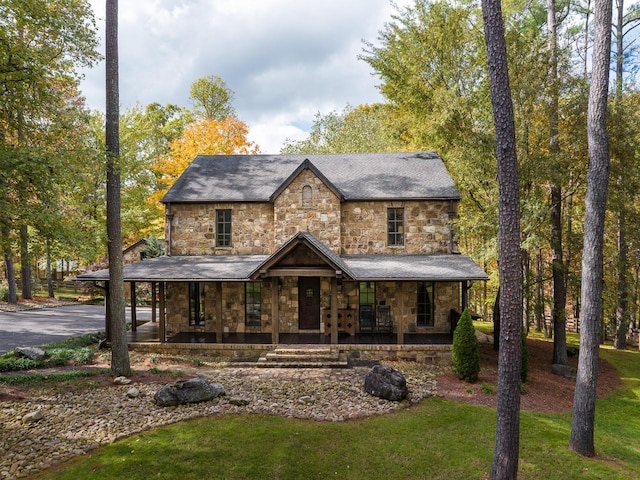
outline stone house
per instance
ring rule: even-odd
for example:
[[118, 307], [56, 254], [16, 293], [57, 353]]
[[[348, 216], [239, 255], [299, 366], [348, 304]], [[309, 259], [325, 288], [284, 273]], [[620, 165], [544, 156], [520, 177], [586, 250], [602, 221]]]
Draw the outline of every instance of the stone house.
[[[158, 307], [158, 343], [178, 344], [236, 345], [236, 351], [243, 345], [328, 344], [377, 351], [388, 349], [388, 356], [414, 356], [418, 345], [449, 344], [459, 314], [466, 306], [471, 282], [488, 279], [486, 274], [471, 258], [458, 253], [453, 225], [460, 196], [440, 157], [434, 152], [407, 153], [290, 155], [198, 156], [164, 196], [166, 255], [124, 266], [125, 281], [151, 283], [154, 291], [154, 318]], [[104, 271], [82, 275], [78, 279], [109, 280]]]

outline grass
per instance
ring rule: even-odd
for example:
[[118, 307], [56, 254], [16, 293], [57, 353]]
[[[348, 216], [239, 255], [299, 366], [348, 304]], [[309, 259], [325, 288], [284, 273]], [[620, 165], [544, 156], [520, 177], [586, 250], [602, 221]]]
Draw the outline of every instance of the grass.
[[9, 352], [0, 356], [0, 372], [6, 372], [50, 367], [61, 366], [71, 364], [78, 365], [82, 365], [90, 363], [95, 352], [95, 347], [100, 339], [105, 338], [103, 333], [92, 333], [68, 338], [64, 340], [48, 344], [42, 347], [46, 354], [44, 360], [34, 360], [22, 357], [13, 352]]
[[[237, 479], [425, 479], [485, 479], [490, 468], [494, 443], [495, 410], [453, 402], [432, 397], [411, 408], [392, 414], [355, 421], [327, 423], [276, 417], [249, 415], [208, 417], [160, 428], [133, 436], [74, 460], [54, 471], [45, 472], [35, 478], [60, 480], [84, 478], [101, 479], [189, 479], [212, 478]], [[624, 383], [614, 394], [597, 402], [596, 425], [597, 458], [589, 459], [574, 455], [568, 448], [571, 413], [543, 414], [521, 412], [520, 479], [625, 479], [640, 479], [640, 446], [637, 441], [640, 421], [640, 353], [602, 348], [602, 356], [617, 368]]]

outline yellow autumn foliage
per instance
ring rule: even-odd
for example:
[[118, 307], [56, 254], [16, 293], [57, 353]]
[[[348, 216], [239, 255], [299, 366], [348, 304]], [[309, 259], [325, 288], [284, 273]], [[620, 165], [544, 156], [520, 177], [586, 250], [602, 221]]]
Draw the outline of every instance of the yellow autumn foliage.
[[247, 155], [259, 153], [259, 146], [247, 139], [248, 127], [245, 123], [231, 116], [222, 120], [202, 119], [195, 121], [186, 128], [182, 136], [169, 144], [170, 151], [167, 155], [160, 158], [156, 161], [153, 169], [156, 176], [157, 184], [159, 188], [150, 200], [162, 208], [159, 202], [167, 191], [195, 158], [199, 155]]

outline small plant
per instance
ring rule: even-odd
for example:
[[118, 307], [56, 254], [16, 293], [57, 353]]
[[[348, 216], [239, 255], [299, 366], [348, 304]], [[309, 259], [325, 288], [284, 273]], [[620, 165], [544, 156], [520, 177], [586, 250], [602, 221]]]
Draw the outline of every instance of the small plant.
[[198, 358], [194, 358], [193, 360], [193, 364], [197, 367], [199, 367], [204, 365], [204, 362]]
[[467, 387], [465, 390], [467, 394], [473, 394], [473, 388], [471, 387]]
[[35, 360], [24, 357], [17, 356], [13, 353], [8, 353], [0, 357], [0, 372], [7, 372], [12, 371], [27, 370], [31, 369], [40, 368], [44, 366], [44, 362], [41, 360]]
[[482, 383], [481, 389], [484, 394], [493, 394], [494, 392], [494, 387], [492, 384], [485, 382]]
[[150, 362], [156, 364], [154, 363], [158, 363], [159, 359], [159, 356], [156, 354], [151, 354], [149, 357]]
[[479, 348], [472, 321], [470, 312], [466, 308], [461, 316], [457, 326], [454, 332], [452, 350], [452, 362], [453, 368], [459, 379], [472, 383], [476, 381], [480, 370]]
[[155, 367], [151, 367], [148, 371], [153, 374], [158, 374], [162, 373], [160, 369], [159, 368], [154, 366]]

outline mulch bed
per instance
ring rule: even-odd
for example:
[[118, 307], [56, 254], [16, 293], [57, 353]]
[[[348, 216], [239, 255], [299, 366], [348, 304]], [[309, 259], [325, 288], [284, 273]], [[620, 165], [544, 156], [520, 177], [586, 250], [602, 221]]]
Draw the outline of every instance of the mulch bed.
[[[528, 343], [528, 376], [525, 393], [521, 397], [521, 408], [525, 410], [544, 413], [563, 412], [572, 410], [575, 381], [551, 373], [553, 353], [553, 342], [529, 338]], [[480, 344], [481, 371], [478, 380], [474, 385], [459, 380], [455, 374], [447, 373], [438, 377], [438, 396], [449, 399], [476, 405], [496, 407], [497, 396], [498, 354], [490, 344]], [[597, 397], [602, 398], [621, 385], [621, 381], [615, 369], [607, 362], [600, 358], [597, 387]], [[577, 357], [569, 357], [569, 365], [577, 369]], [[483, 393], [483, 385], [492, 387], [494, 393]]]

